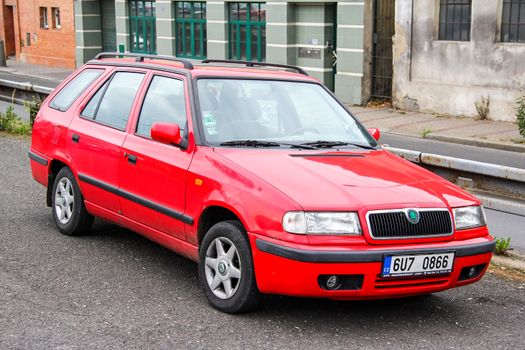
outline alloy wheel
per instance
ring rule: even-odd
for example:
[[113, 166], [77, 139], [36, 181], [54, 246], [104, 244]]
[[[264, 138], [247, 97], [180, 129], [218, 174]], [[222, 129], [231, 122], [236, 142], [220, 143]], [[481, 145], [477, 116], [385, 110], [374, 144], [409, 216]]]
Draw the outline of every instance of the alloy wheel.
[[55, 191], [55, 195], [54, 199], [56, 216], [61, 224], [67, 224], [71, 219], [73, 215], [74, 203], [74, 192], [73, 185], [67, 177], [63, 177], [59, 182], [57, 186]]
[[229, 299], [234, 295], [240, 285], [241, 277], [241, 262], [238, 251], [232, 241], [224, 237], [218, 237], [209, 245], [206, 252], [205, 265], [205, 270], [206, 280], [210, 289], [217, 298], [224, 299]]

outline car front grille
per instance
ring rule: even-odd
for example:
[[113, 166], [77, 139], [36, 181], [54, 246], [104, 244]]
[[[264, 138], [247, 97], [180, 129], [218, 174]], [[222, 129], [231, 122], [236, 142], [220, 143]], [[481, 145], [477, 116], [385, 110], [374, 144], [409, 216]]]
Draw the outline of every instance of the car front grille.
[[419, 209], [415, 210], [419, 213], [419, 221], [414, 224], [409, 221], [407, 211], [412, 209], [398, 209], [400, 210], [378, 211], [372, 211], [367, 214], [367, 220], [370, 234], [372, 238], [379, 239], [419, 238], [424, 237], [430, 237], [450, 235], [454, 232], [450, 212], [446, 209]]

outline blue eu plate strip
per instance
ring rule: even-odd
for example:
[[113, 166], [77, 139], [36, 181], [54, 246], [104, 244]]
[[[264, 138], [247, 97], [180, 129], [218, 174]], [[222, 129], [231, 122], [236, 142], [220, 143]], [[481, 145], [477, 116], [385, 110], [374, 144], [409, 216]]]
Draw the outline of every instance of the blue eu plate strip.
[[383, 265], [383, 269], [382, 273], [385, 274], [389, 274], [390, 272], [391, 263], [392, 257], [390, 256], [386, 256], [388, 257], [385, 257]]

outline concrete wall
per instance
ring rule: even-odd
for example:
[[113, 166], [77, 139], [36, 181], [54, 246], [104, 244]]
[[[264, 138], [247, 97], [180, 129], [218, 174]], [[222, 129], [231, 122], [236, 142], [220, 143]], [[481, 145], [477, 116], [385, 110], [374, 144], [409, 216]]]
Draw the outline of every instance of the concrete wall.
[[490, 108], [489, 119], [515, 121], [514, 109], [515, 101], [520, 89], [525, 89], [525, 44], [499, 43], [499, 25], [501, 14], [501, 0], [473, 0], [472, 11], [471, 41], [467, 42], [441, 41], [437, 40], [439, 0], [397, 0], [394, 46], [394, 67], [393, 100], [396, 106], [405, 109], [434, 111], [440, 113], [456, 115], [477, 116], [475, 102], [486, 96], [490, 96]]

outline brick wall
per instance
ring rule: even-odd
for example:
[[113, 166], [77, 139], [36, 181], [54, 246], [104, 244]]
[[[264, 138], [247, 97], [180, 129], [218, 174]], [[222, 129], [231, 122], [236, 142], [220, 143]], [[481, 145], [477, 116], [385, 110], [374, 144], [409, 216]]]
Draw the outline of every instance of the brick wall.
[[[18, 8], [14, 6], [14, 22], [15, 36], [16, 56], [19, 61], [50, 66], [70, 68], [75, 68], [75, 38], [73, 0], [18, 0]], [[46, 7], [47, 11], [48, 29], [40, 28], [40, 7]], [[60, 28], [53, 28], [53, 7], [60, 8], [60, 13], [61, 23]], [[5, 35], [7, 23], [2, 18], [2, 30], [0, 34]], [[11, 3], [17, 4], [12, 0], [1, 0], [5, 6]]]

